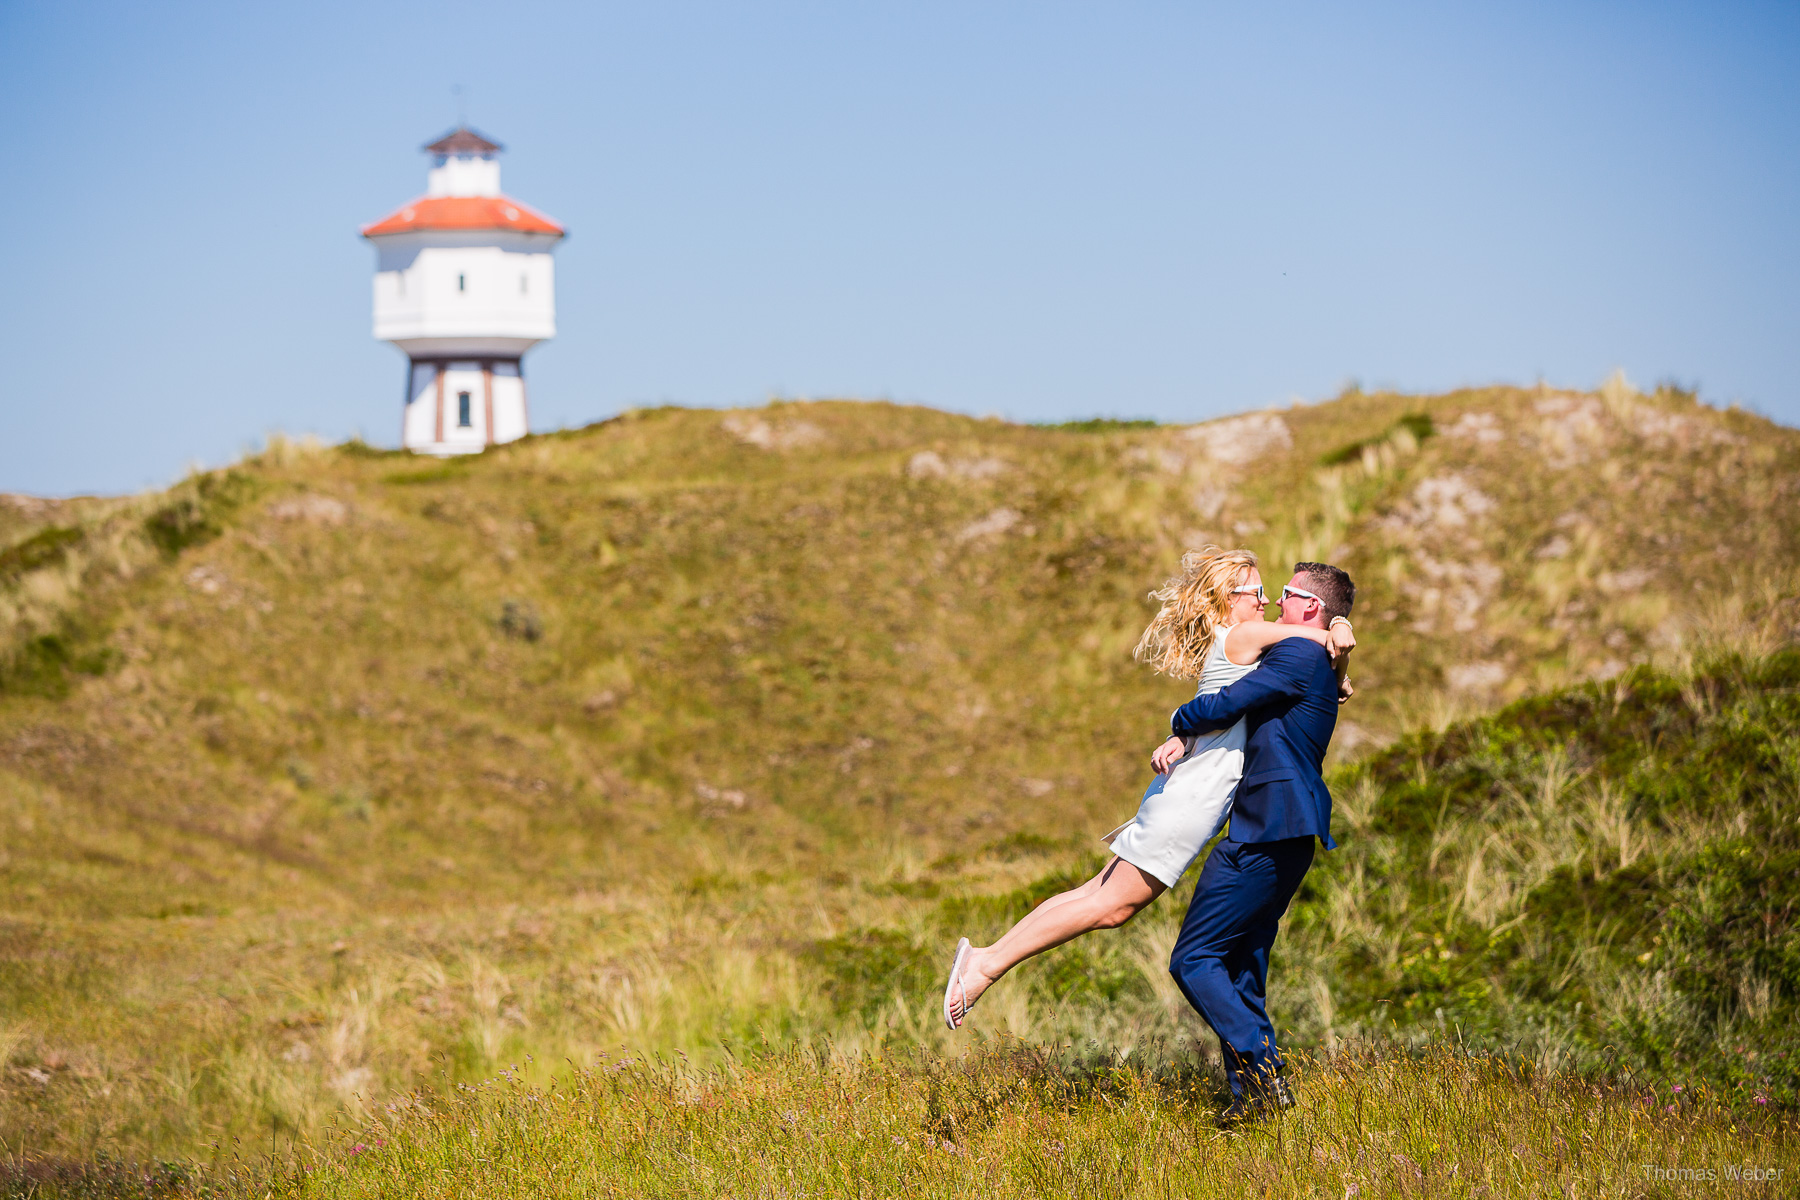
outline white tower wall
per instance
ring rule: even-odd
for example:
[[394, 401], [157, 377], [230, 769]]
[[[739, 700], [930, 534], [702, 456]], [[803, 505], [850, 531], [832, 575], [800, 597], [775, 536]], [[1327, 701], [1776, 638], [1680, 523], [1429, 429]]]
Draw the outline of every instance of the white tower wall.
[[427, 196], [500, 196], [499, 163], [491, 157], [451, 155], [428, 172]]
[[[458, 347], [442, 344], [444, 339], [501, 339], [510, 353], [521, 354], [535, 342], [555, 336], [554, 269], [551, 251], [556, 239], [543, 235], [448, 232], [401, 234], [383, 238], [373, 288], [375, 337], [394, 342], [410, 353], [454, 353]], [[497, 343], [485, 352], [501, 352]]]

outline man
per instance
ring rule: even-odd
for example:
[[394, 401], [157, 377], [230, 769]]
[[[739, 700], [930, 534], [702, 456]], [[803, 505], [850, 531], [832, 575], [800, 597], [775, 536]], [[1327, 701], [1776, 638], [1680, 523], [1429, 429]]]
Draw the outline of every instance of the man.
[[[1267, 651], [1258, 669], [1216, 693], [1197, 697], [1172, 714], [1172, 733], [1182, 737], [1226, 727], [1245, 717], [1247, 738], [1244, 774], [1234, 800], [1229, 829], [1205, 862], [1171, 959], [1170, 971], [1186, 997], [1219, 1037], [1233, 1100], [1223, 1119], [1237, 1120], [1266, 1105], [1284, 1107], [1292, 1103], [1264, 999], [1269, 956], [1280, 920], [1310, 866], [1316, 838], [1335, 849], [1330, 833], [1331, 797], [1322, 779], [1322, 762], [1335, 726], [1339, 689], [1327, 651], [1315, 642], [1297, 638], [1281, 641]], [[1348, 574], [1332, 565], [1302, 562], [1280, 595], [1281, 622], [1327, 628], [1335, 618], [1348, 618], [1356, 591]]]

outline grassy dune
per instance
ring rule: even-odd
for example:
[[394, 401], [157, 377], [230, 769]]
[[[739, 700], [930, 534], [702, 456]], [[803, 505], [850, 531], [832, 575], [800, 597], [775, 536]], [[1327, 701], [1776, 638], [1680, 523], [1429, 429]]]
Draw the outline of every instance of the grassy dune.
[[[735, 414], [656, 410], [442, 464], [366, 450], [287, 445], [153, 496], [0, 505], [0, 1123], [9, 1153], [72, 1161], [323, 1139], [340, 1107], [370, 1115], [423, 1080], [477, 1083], [515, 1062], [529, 1086], [621, 1046], [726, 1064], [723, 1044], [832, 1042], [836, 1056], [946, 1050], [930, 986], [949, 937], [985, 936], [1099, 862], [1093, 837], [1132, 812], [1165, 713], [1188, 693], [1129, 661], [1153, 588], [1186, 546], [1209, 540], [1343, 562], [1360, 581], [1358, 684], [1338, 738], [1344, 846], [1295, 913], [1277, 1010], [1300, 1044], [1452, 1031], [1521, 1047], [1534, 1066], [1586, 1070], [1638, 1013], [1633, 1069], [1692, 1074], [1733, 1104], [1788, 1103], [1786, 1077], [1767, 1068], [1793, 1000], [1785, 908], [1705, 888], [1700, 848], [1770, 843], [1794, 811], [1792, 709], [1755, 703], [1792, 632], [1800, 435], [1746, 415], [1614, 387], [1595, 395], [1499, 389], [1432, 397], [1367, 395], [1187, 428], [1030, 428], [887, 405], [795, 404]], [[1117, 936], [1068, 947], [1020, 972], [977, 1008], [976, 1030], [1107, 1054], [1193, 1036], [1161, 965], [1185, 892]], [[1770, 749], [1706, 804], [1697, 774], [1674, 796], [1587, 733], [1645, 688], [1644, 721], [1613, 732], [1638, 760], [1679, 768], [1732, 728], [1756, 725]], [[1685, 976], [1678, 954], [1746, 921], [1762, 926], [1750, 976]], [[1530, 697], [1584, 685], [1560, 726]], [[1749, 1037], [1730, 1071], [1710, 1070], [1720, 1037]], [[1524, 696], [1509, 725], [1454, 724]], [[1105, 1124], [1104, 1089], [1067, 1112]], [[1600, 915], [1581, 929], [1549, 919], [1586, 906]]]

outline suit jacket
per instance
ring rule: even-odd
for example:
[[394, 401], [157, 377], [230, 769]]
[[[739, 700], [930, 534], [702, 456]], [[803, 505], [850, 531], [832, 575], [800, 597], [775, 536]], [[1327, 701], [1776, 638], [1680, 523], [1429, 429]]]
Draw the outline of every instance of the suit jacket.
[[1322, 764], [1337, 718], [1337, 682], [1326, 650], [1313, 641], [1293, 637], [1270, 646], [1256, 670], [1218, 692], [1197, 697], [1174, 712], [1170, 724], [1175, 735], [1185, 737], [1227, 727], [1244, 716], [1247, 736], [1245, 771], [1234, 800], [1228, 837], [1236, 842], [1268, 842], [1315, 834], [1329, 850], [1337, 847], [1330, 835], [1331, 798], [1322, 777]]

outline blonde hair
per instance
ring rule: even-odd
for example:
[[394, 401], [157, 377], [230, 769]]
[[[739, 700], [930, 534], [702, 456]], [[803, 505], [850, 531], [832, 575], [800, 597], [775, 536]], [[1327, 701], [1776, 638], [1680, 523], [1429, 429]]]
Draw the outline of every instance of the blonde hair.
[[1258, 562], [1256, 555], [1248, 550], [1225, 551], [1213, 544], [1185, 553], [1181, 561], [1182, 573], [1168, 580], [1162, 588], [1149, 594], [1162, 605], [1134, 649], [1134, 657], [1151, 665], [1158, 672], [1179, 678], [1198, 679], [1214, 636], [1227, 619], [1235, 586]]

